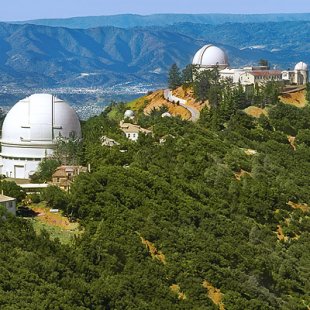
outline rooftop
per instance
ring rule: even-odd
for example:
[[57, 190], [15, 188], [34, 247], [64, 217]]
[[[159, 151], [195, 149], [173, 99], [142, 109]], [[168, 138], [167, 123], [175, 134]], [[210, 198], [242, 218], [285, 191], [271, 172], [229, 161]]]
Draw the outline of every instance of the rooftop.
[[13, 201], [17, 199], [1, 194], [0, 195], [0, 202], [2, 202]]
[[127, 123], [121, 122], [120, 125], [121, 130], [126, 133], [137, 133], [141, 132], [147, 134], [151, 133], [153, 131], [146, 129], [142, 128], [142, 127], [136, 124]]

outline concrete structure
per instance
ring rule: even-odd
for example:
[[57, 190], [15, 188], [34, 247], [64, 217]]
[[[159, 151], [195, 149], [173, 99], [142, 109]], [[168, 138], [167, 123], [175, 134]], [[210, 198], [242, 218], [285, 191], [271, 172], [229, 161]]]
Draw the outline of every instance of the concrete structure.
[[73, 182], [74, 177], [75, 177], [81, 173], [85, 173], [87, 172], [87, 168], [82, 166], [61, 166], [56, 169], [52, 176], [52, 181], [51, 185], [57, 186], [62, 189], [66, 191], [69, 191], [71, 183]]
[[124, 123], [122, 120], [120, 123], [120, 128], [125, 134], [127, 138], [133, 141], [137, 141], [140, 133], [149, 134], [153, 133], [152, 132], [151, 130], [145, 129], [138, 125], [129, 123]]
[[0, 205], [4, 206], [8, 212], [14, 215], [16, 215], [16, 199], [11, 197], [0, 194]]
[[1, 143], [2, 148], [0, 156], [0, 173], [8, 177], [26, 179], [36, 171], [41, 160], [52, 155], [57, 139], [61, 139], [68, 138], [73, 135], [78, 138], [81, 138], [81, 131], [79, 119], [75, 111], [65, 102], [50, 94], [35, 94], [16, 103], [8, 113], [3, 123]]
[[204, 46], [198, 50], [193, 59], [192, 64], [199, 70], [210, 70], [215, 68], [219, 68], [219, 74], [222, 79], [230, 79], [234, 84], [240, 83], [245, 87], [250, 85], [259, 84], [263, 84], [269, 81], [281, 81], [286, 84], [305, 85], [309, 79], [308, 65], [303, 62], [299, 62], [292, 71], [288, 70], [281, 71], [277, 70], [270, 70], [265, 66], [234, 68], [229, 68], [227, 55], [223, 50], [213, 45], [209, 44]]

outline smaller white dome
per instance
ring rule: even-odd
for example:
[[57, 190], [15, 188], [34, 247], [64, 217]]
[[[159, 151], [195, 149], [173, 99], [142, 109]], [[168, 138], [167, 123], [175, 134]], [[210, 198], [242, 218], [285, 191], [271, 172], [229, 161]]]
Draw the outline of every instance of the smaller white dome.
[[165, 112], [160, 116], [163, 117], [171, 117], [172, 116], [169, 112]]
[[300, 62], [296, 64], [294, 69], [297, 70], [307, 71], [308, 70], [308, 66], [307, 64], [303, 62]]
[[211, 68], [217, 66], [222, 69], [228, 67], [228, 58], [225, 52], [221, 49], [211, 44], [204, 46], [196, 52], [192, 62], [193, 65], [197, 65], [203, 67]]
[[133, 118], [135, 115], [133, 111], [131, 110], [126, 110], [124, 114], [124, 118]]

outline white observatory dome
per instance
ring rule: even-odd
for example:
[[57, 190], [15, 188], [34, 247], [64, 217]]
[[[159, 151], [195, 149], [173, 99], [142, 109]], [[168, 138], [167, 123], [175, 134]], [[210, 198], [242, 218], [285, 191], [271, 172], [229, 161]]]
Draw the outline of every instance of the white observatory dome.
[[169, 112], [165, 112], [160, 116], [163, 117], [172, 117], [172, 116]]
[[193, 59], [192, 65], [196, 65], [201, 67], [210, 68], [218, 66], [221, 69], [228, 67], [228, 58], [225, 52], [221, 49], [211, 44], [203, 46], [201, 49], [198, 50]]
[[300, 62], [296, 64], [294, 70], [296, 71], [300, 70], [302, 71], [306, 71], [308, 70], [308, 66], [307, 64], [303, 62]]
[[133, 118], [135, 115], [133, 111], [131, 110], [126, 110], [124, 114], [124, 118]]
[[75, 111], [65, 102], [50, 94], [34, 94], [16, 103], [8, 113], [5, 118], [2, 128], [2, 137], [1, 141], [2, 147], [1, 155], [2, 173], [9, 177], [20, 178], [28, 178], [36, 169], [40, 161], [47, 156], [52, 154], [55, 142], [58, 137], [68, 138], [72, 134], [77, 138], [81, 138], [81, 129], [79, 119]]

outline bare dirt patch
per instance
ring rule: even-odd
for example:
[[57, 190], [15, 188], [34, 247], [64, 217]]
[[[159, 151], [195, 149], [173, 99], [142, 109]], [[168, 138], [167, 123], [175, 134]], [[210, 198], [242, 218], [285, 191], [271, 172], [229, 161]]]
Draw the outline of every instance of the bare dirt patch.
[[240, 181], [242, 177], [247, 175], [250, 176], [251, 176], [251, 173], [242, 169], [238, 172], [234, 173], [235, 178], [239, 181]]
[[192, 107], [200, 111], [206, 106], [209, 106], [209, 102], [208, 101], [202, 102], [197, 102], [194, 97], [194, 93], [192, 88], [191, 87], [187, 88], [180, 87], [173, 91], [173, 93], [174, 95], [187, 101], [187, 105]]
[[43, 230], [44, 231], [48, 231], [49, 235], [52, 240], [59, 239], [60, 242], [64, 244], [69, 244], [73, 242], [76, 237], [80, 236], [83, 232], [78, 222], [70, 222], [68, 218], [62, 215], [60, 212], [56, 213], [50, 212], [50, 208], [46, 207], [45, 203], [41, 203], [36, 205], [30, 205], [29, 207], [33, 214], [31, 217], [25, 217], [30, 220], [37, 234], [41, 234]]
[[174, 284], [170, 286], [170, 290], [177, 295], [179, 300], [185, 300], [187, 298], [184, 292], [181, 292], [181, 289], [179, 285], [178, 284]]
[[288, 241], [289, 238], [288, 237], [284, 235], [283, 229], [281, 225], [277, 225], [277, 237], [279, 241], [284, 241], [284, 242]]
[[202, 285], [202, 286], [208, 290], [208, 296], [212, 301], [214, 304], [218, 306], [220, 310], [226, 310], [222, 301], [223, 297], [223, 295], [220, 290], [220, 289], [215, 288], [211, 283], [206, 280], [205, 280]]
[[286, 204], [288, 205], [294, 209], [298, 209], [302, 210], [302, 212], [306, 213], [310, 212], [310, 208], [308, 204], [302, 203], [295, 203], [291, 201], [290, 201]]
[[267, 116], [268, 114], [266, 109], [264, 109], [254, 106], [250, 106], [245, 109], [244, 108], [244, 112], [248, 115], [253, 117], [258, 118], [262, 115], [263, 115]]
[[281, 102], [282, 102], [285, 104], [289, 104], [299, 108], [302, 108], [306, 106], [307, 102], [305, 95], [306, 95], [306, 91], [304, 90], [300, 90], [302, 91], [297, 91], [295, 92], [282, 94], [279, 98]]
[[71, 223], [67, 217], [63, 216], [60, 212], [56, 213], [51, 213], [49, 208], [41, 206], [34, 206], [30, 208], [37, 213], [37, 218], [38, 220], [47, 224], [50, 226], [55, 226], [65, 230], [73, 230], [77, 228], [78, 224], [79, 223]]
[[183, 107], [176, 104], [171, 103], [164, 99], [163, 94], [163, 90], [159, 90], [145, 97], [142, 98], [144, 98], [143, 102], [148, 101], [147, 105], [146, 106], [143, 111], [146, 114], [150, 114], [153, 109], [158, 109], [162, 107], [166, 107], [171, 115], [175, 116], [179, 116], [183, 119], [186, 120], [190, 119], [191, 115], [189, 111]]
[[258, 151], [251, 149], [245, 149], [244, 152], [247, 156], [252, 156], [258, 153], [256, 152]]
[[288, 140], [290, 144], [294, 151], [296, 151], [296, 142], [295, 144], [296, 137], [292, 136], [288, 136]]
[[166, 259], [164, 254], [160, 251], [158, 251], [154, 244], [140, 236], [142, 244], [144, 244], [149, 252], [152, 258], [155, 259], [156, 259], [165, 265], [166, 263]]

